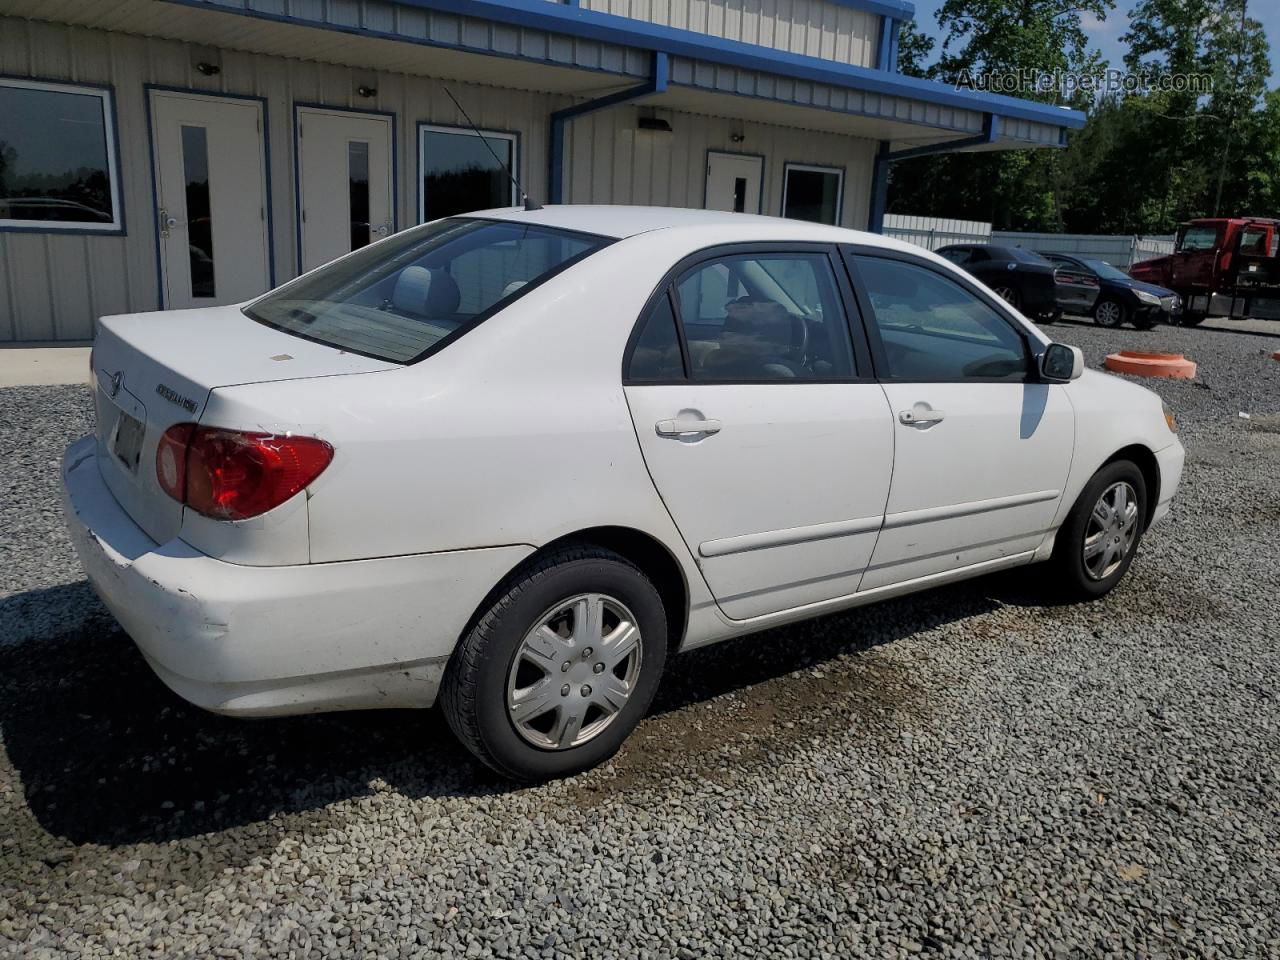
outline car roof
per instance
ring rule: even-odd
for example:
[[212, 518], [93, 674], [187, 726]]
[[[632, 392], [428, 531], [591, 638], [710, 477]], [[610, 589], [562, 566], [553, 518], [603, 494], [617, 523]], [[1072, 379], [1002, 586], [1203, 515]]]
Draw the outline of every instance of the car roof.
[[531, 212], [519, 207], [493, 209], [458, 215], [533, 224], [621, 239], [659, 230], [670, 231], [701, 228], [723, 228], [727, 234], [724, 242], [747, 242], [781, 240], [833, 243], [858, 243], [920, 254], [923, 248], [880, 235], [805, 221], [766, 216], [709, 210], [648, 206], [567, 204], [546, 206]]

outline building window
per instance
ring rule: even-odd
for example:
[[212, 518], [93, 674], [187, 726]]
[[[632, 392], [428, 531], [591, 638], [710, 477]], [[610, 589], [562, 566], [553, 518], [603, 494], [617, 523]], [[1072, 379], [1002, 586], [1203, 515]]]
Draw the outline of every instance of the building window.
[[784, 186], [782, 212], [784, 217], [834, 225], [839, 225], [842, 198], [844, 169], [792, 164], [786, 164], [784, 171]]
[[106, 89], [0, 78], [0, 228], [111, 232], [123, 232], [111, 92]]
[[421, 179], [419, 199], [419, 222], [425, 222], [472, 211], [514, 205], [518, 199], [508, 171], [517, 169], [517, 140], [514, 134], [484, 130], [480, 135], [468, 128], [440, 127], [423, 124], [419, 126], [419, 167]]

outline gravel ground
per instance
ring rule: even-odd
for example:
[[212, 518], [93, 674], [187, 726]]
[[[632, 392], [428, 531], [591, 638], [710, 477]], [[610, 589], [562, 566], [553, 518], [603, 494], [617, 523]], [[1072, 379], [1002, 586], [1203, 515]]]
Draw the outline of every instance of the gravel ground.
[[1074, 608], [1038, 605], [1035, 573], [989, 578], [695, 652], [674, 660], [654, 711], [612, 763], [582, 777], [532, 789], [513, 789], [476, 766], [451, 739], [436, 712], [390, 712], [254, 722], [217, 718], [186, 706], [161, 685], [84, 586], [59, 522], [56, 461], [64, 443], [88, 429], [91, 408], [81, 388], [0, 390], [0, 951], [29, 958], [116, 955], [132, 957], [526, 957], [863, 956], [1280, 957], [1280, 720], [1277, 716], [1280, 464], [1280, 337], [1224, 330], [1107, 331], [1064, 323], [1056, 335], [1085, 349], [1091, 365], [1117, 346], [1180, 349], [1201, 364], [1198, 382], [1153, 384], [1177, 410], [1190, 459], [1174, 518], [1151, 532], [1127, 581], [1107, 600]]

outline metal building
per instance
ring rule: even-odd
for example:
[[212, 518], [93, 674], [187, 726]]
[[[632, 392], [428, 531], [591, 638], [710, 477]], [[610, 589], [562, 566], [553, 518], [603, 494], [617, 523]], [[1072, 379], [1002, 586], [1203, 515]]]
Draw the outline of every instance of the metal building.
[[[393, 231], [450, 213], [513, 203], [514, 191], [493, 154], [511, 165], [530, 194], [543, 202], [612, 202], [734, 209], [877, 229], [882, 218], [885, 173], [892, 160], [929, 152], [1057, 146], [1084, 117], [1069, 110], [905, 77], [893, 71], [898, 26], [914, 9], [906, 0], [121, 0], [0, 0], [0, 341], [88, 340], [97, 317], [115, 313], [237, 302]], [[477, 139], [450, 94], [485, 133]]]

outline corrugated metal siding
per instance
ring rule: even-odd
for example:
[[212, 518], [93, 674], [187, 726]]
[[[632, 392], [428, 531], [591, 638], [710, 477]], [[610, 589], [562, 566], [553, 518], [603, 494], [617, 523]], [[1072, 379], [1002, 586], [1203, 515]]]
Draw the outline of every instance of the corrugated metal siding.
[[210, 8], [288, 17], [301, 22], [440, 44], [478, 52], [525, 57], [565, 65], [635, 76], [648, 76], [649, 56], [645, 51], [579, 38], [572, 38], [480, 19], [374, 0], [202, 0]]
[[570, 126], [566, 145], [570, 171], [567, 182], [568, 203], [609, 203], [703, 207], [708, 150], [764, 156], [762, 214], [780, 215], [784, 164], [795, 163], [840, 167], [845, 170], [842, 226], [858, 229], [866, 228], [875, 142], [844, 136], [672, 111], [657, 112], [672, 125], [673, 134], [654, 134], [637, 129], [638, 107], [623, 107], [579, 117]]
[[953, 108], [930, 103], [851, 89], [681, 57], [673, 57], [671, 63], [671, 82], [703, 89], [869, 116], [885, 118], [976, 134], [983, 129], [984, 116], [981, 112]]
[[[116, 313], [158, 309], [160, 302], [145, 83], [202, 91], [266, 97], [275, 278], [278, 283], [297, 274], [293, 110], [294, 101], [390, 112], [397, 114], [398, 224], [402, 227], [416, 223], [416, 122], [460, 125], [462, 121], [437, 80], [224, 50], [218, 51], [222, 72], [210, 79], [195, 71], [193, 63], [209, 54], [207, 47], [198, 55], [185, 43], [0, 17], [0, 74], [111, 84], [114, 88], [121, 157], [121, 192], [127, 220], [125, 237], [0, 232], [0, 341], [89, 339], [95, 318]], [[546, 179], [548, 113], [569, 101], [542, 94], [447, 82], [481, 127], [518, 132], [522, 177], [540, 191]], [[373, 77], [379, 92], [374, 99], [359, 98], [353, 90]]]
[[875, 67], [881, 16], [824, 0], [581, 0], [581, 5], [590, 10], [638, 19], [727, 39], [858, 66]]

